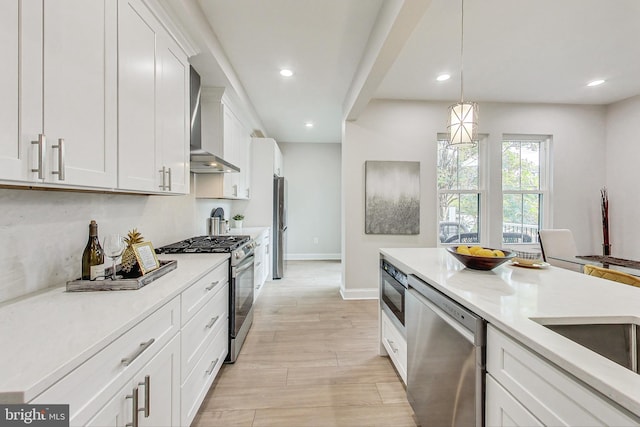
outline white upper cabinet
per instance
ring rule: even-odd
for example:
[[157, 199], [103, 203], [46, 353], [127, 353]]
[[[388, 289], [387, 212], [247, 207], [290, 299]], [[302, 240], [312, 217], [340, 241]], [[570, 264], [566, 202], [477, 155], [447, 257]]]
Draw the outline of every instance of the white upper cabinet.
[[233, 107], [224, 92], [224, 88], [205, 88], [202, 93], [202, 149], [218, 156], [241, 169], [239, 173], [199, 173], [196, 177], [196, 198], [207, 198], [246, 199], [250, 198], [250, 162], [251, 156], [250, 147], [251, 139], [250, 132], [236, 113], [237, 109]]
[[64, 2], [6, 1], [0, 5], [0, 48], [4, 57], [0, 67], [1, 87], [0, 114], [0, 179], [13, 180], [25, 182], [88, 187], [115, 187], [116, 183], [116, 37], [117, 24], [116, 5], [110, 0], [100, 1], [68, 0]]
[[121, 0], [119, 6], [119, 31], [118, 35], [119, 51], [119, 111], [119, 147], [118, 156], [120, 189], [150, 192], [188, 193], [188, 111], [188, 63], [186, 55], [171, 40], [157, 20], [140, 0]]
[[10, 184], [95, 189], [117, 189], [150, 193], [170, 193], [185, 194], [189, 192], [189, 144], [188, 59], [186, 54], [141, 0], [47, 0], [8, 0], [0, 2], [0, 50], [3, 60], [0, 64], [0, 180]]

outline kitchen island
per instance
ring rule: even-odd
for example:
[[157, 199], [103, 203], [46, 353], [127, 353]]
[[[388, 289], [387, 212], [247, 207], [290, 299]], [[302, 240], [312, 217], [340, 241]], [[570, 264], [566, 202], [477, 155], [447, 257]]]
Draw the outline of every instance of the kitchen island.
[[408, 274], [413, 274], [485, 319], [489, 325], [489, 331], [494, 330], [511, 339], [551, 366], [604, 399], [622, 413], [637, 424], [640, 420], [640, 375], [541, 325], [545, 323], [628, 323], [640, 323], [640, 289], [558, 268], [532, 269], [505, 264], [491, 271], [479, 271], [467, 269], [443, 249], [425, 248], [380, 249], [381, 255]]

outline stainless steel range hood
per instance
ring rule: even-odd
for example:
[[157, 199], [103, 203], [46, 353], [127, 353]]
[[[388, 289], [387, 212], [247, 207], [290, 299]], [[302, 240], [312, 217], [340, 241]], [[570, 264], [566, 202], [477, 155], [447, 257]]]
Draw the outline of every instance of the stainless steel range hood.
[[240, 172], [240, 168], [230, 163], [215, 155], [202, 150], [192, 150], [190, 159], [191, 167], [191, 172], [198, 173], [235, 173]]
[[190, 98], [191, 120], [190, 145], [191, 149], [190, 156], [190, 171], [196, 173], [235, 173], [240, 172], [240, 168], [228, 162], [216, 155], [202, 149], [201, 106], [201, 91], [200, 76], [194, 68], [190, 66]]

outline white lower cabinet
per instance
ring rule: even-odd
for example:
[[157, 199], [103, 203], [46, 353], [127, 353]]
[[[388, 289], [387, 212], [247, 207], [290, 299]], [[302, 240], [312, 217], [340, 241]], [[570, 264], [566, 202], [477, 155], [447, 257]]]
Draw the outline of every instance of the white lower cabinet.
[[545, 426], [536, 418], [519, 402], [492, 377], [487, 374], [486, 381], [486, 390], [487, 402], [491, 402], [486, 406], [486, 426], [515, 426], [522, 427]]
[[391, 359], [397, 371], [406, 385], [407, 379], [407, 344], [406, 339], [403, 335], [394, 325], [389, 318], [385, 311], [381, 311], [381, 342], [384, 348]]
[[487, 331], [487, 373], [486, 426], [541, 425], [596, 426], [636, 426], [640, 424], [639, 419], [619, 408], [612, 402], [594, 391], [575, 378], [489, 324]]
[[270, 261], [270, 253], [269, 249], [270, 239], [270, 230], [268, 229], [260, 234], [255, 240], [256, 245], [255, 250], [254, 275], [254, 303], [259, 296], [270, 273], [269, 265]]
[[[70, 404], [70, 425], [84, 425], [101, 410], [105, 404], [118, 394], [118, 390], [129, 385], [133, 380], [138, 378], [139, 372], [150, 364], [155, 355], [164, 354], [171, 358], [173, 363], [179, 362], [179, 351], [174, 355], [174, 348], [165, 345], [173, 339], [179, 346], [179, 341], [174, 338], [179, 333], [180, 299], [176, 297], [143, 320], [45, 391], [29, 403], [40, 404]], [[171, 371], [179, 373], [180, 365], [171, 365]]]
[[[183, 307], [201, 307], [188, 317], [183, 316], [182, 341], [181, 396], [181, 426], [188, 426], [192, 422], [202, 402], [221, 367], [228, 353], [228, 336], [229, 326], [228, 317], [229, 295], [228, 276], [221, 277], [221, 269], [227, 269], [229, 263], [225, 262], [182, 293]], [[203, 295], [198, 304], [193, 304], [196, 295]]]
[[228, 308], [229, 304], [228, 261], [226, 260], [206, 273], [175, 297], [147, 316], [70, 372], [60, 378], [50, 387], [28, 403], [33, 404], [69, 404], [70, 426], [120, 427], [131, 426], [136, 427], [188, 426], [193, 420], [228, 353]]
[[180, 335], [176, 335], [167, 345], [146, 364], [128, 384], [121, 388], [111, 400], [88, 422], [86, 426], [105, 427], [123, 427], [127, 425], [156, 427], [167, 426], [178, 426], [180, 421], [180, 370], [179, 366], [180, 354]]
[[181, 426], [189, 426], [197, 414], [198, 410], [222, 365], [228, 353], [228, 331], [221, 328], [217, 333], [213, 339], [204, 350], [193, 369], [185, 379], [182, 385], [182, 404], [181, 415], [182, 417]]

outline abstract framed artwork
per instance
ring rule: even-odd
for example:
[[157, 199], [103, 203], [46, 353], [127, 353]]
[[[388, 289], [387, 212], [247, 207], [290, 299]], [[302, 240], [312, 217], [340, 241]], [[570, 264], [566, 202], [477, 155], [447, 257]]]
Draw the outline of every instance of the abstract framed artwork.
[[420, 163], [412, 161], [365, 161], [365, 234], [412, 235], [420, 233]]

